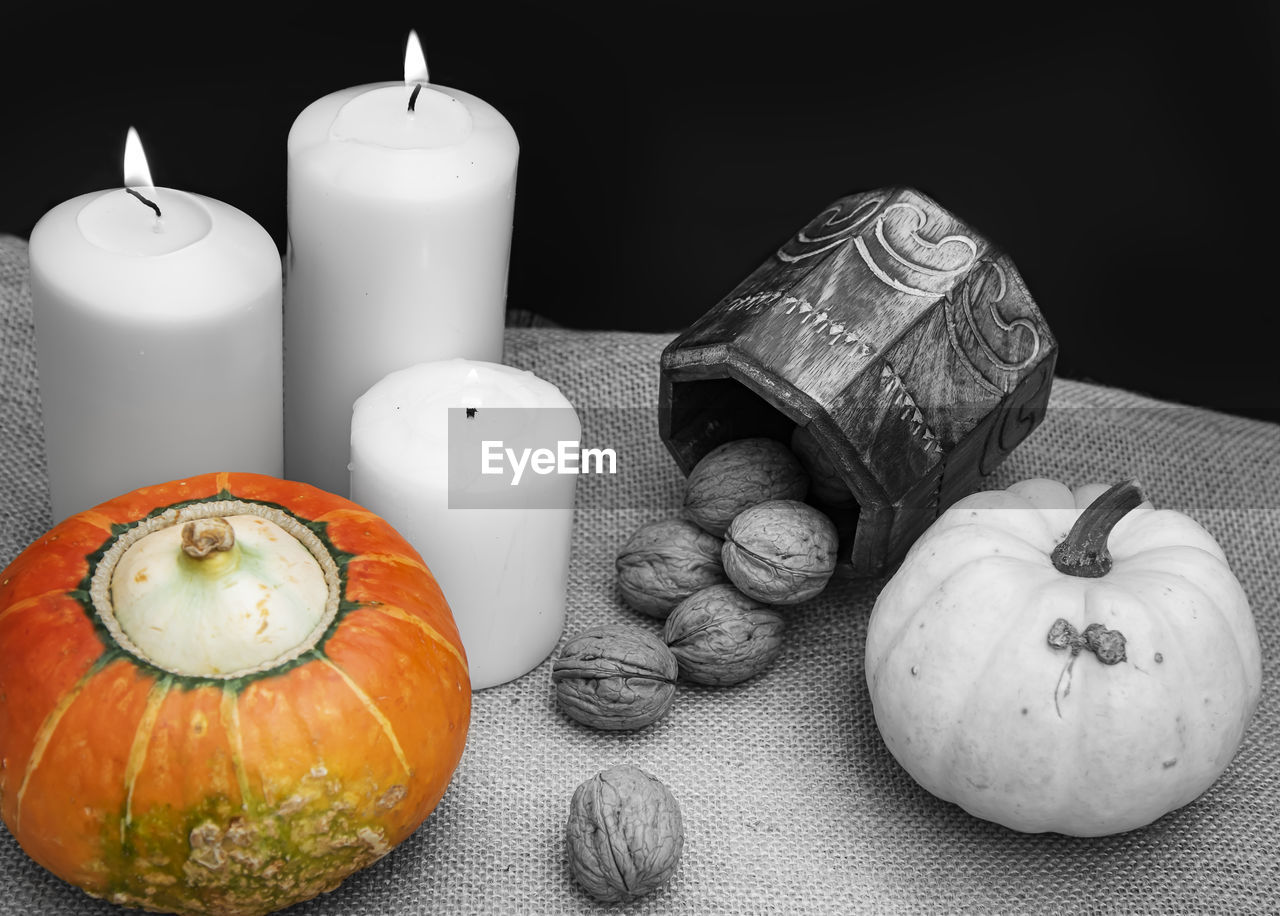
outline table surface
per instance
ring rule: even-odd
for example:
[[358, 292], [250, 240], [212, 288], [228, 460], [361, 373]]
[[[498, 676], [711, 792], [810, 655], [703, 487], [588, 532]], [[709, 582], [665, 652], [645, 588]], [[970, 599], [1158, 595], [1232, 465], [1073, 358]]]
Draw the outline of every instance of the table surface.
[[[557, 711], [547, 661], [517, 681], [475, 694], [467, 750], [442, 803], [410, 840], [333, 892], [288, 911], [302, 914], [598, 913], [605, 909], [575, 886], [568, 871], [563, 831], [570, 797], [577, 784], [615, 762], [633, 762], [664, 780], [681, 803], [688, 837], [679, 870], [664, 890], [609, 911], [619, 913], [1280, 913], [1280, 715], [1277, 710], [1280, 519], [1280, 426], [1149, 400], [1130, 393], [1058, 379], [1045, 423], [987, 481], [992, 488], [1030, 477], [1049, 477], [1073, 484], [1136, 475], [1158, 505], [1188, 512], [1217, 537], [1251, 600], [1265, 654], [1262, 704], [1231, 767], [1203, 797], [1143, 829], [1099, 839], [1019, 834], [974, 818], [925, 792], [893, 761], [876, 730], [865, 684], [862, 655], [868, 616], [883, 579], [836, 583], [818, 598], [789, 610], [785, 651], [767, 673], [734, 688], [681, 685], [670, 714], [638, 733], [605, 733], [580, 726]], [[620, 545], [644, 521], [678, 515], [683, 479], [656, 434], [657, 359], [669, 336], [511, 327], [504, 360], [557, 383], [583, 416], [583, 446], [615, 447], [620, 461], [616, 477], [580, 478], [564, 638], [597, 623], [626, 622], [658, 632], [661, 623], [627, 609], [616, 588], [612, 561]], [[50, 525], [23, 240], [0, 236], [0, 567]], [[82, 894], [28, 860], [7, 831], [0, 831], [0, 914], [107, 914], [120, 909]]]

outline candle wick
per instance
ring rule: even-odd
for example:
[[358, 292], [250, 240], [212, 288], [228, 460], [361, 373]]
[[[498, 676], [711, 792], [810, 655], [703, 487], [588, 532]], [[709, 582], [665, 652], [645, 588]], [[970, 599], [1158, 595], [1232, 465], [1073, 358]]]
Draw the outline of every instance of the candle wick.
[[469, 419], [475, 417], [477, 412], [477, 408], [473, 407], [466, 407], [466, 417]]
[[420, 92], [422, 87], [422, 83], [416, 83], [413, 89], [408, 104], [408, 112], [415, 112], [416, 101]]
[[157, 204], [131, 188], [126, 188], [127, 193], [131, 195], [152, 209], [158, 220], [162, 216], [161, 211]]

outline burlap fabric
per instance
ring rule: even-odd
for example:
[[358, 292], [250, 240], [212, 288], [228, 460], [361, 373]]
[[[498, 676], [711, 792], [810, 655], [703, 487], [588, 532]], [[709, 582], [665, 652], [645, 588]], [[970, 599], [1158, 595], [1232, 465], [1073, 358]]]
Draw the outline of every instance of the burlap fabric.
[[[1039, 475], [1075, 483], [1138, 474], [1158, 504], [1190, 512], [1218, 537], [1251, 599], [1264, 647], [1265, 694], [1244, 746], [1224, 777], [1196, 802], [1144, 829], [1097, 840], [1017, 834], [974, 818], [922, 791], [892, 760], [875, 729], [863, 676], [862, 651], [867, 617], [882, 582], [844, 583], [791, 612], [785, 652], [766, 674], [733, 689], [681, 686], [670, 715], [640, 734], [603, 733], [583, 728], [557, 712], [547, 662], [515, 682], [476, 694], [467, 752], [442, 803], [412, 839], [336, 891], [289, 911], [301, 914], [592, 914], [606, 910], [578, 889], [568, 872], [563, 829], [570, 797], [577, 784], [613, 762], [631, 761], [665, 780], [682, 805], [688, 837], [680, 869], [666, 889], [612, 912], [714, 914], [989, 913], [1280, 913], [1280, 719], [1277, 712], [1280, 503], [1280, 427], [1153, 401], [1124, 392], [1058, 379], [1046, 423], [992, 476], [991, 487]], [[583, 413], [584, 444], [615, 447], [621, 463], [615, 479], [583, 479], [577, 505], [566, 636], [598, 622], [623, 621], [658, 630], [658, 624], [627, 609], [615, 589], [613, 554], [640, 522], [676, 513], [683, 480], [656, 433], [657, 358], [668, 336], [512, 327], [506, 360], [556, 382]], [[0, 239], [0, 423], [0, 566], [49, 525], [23, 241]], [[8, 833], [0, 830], [0, 914], [106, 914], [117, 910], [62, 883], [26, 858]]]

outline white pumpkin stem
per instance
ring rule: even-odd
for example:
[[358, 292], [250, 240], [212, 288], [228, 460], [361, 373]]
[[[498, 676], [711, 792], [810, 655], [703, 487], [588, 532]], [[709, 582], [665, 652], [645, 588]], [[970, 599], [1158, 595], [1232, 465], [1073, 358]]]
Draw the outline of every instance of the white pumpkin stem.
[[1058, 545], [1050, 556], [1055, 568], [1066, 574], [1079, 577], [1096, 578], [1106, 575], [1112, 567], [1112, 559], [1107, 543], [1112, 530], [1121, 518], [1143, 503], [1146, 497], [1136, 480], [1129, 479], [1117, 483], [1101, 495], [1083, 511], [1064, 540]]

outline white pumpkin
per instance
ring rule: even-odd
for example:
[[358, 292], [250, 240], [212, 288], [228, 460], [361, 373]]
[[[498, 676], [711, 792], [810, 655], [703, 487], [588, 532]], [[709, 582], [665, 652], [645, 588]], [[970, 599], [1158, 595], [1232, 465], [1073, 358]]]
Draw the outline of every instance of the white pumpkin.
[[920, 537], [878, 597], [869, 622], [864, 667], [877, 725], [890, 752], [921, 786], [975, 815], [1020, 831], [1090, 836], [1115, 833], [1143, 826], [1199, 797], [1231, 763], [1261, 696], [1261, 650], [1248, 601], [1215, 538], [1186, 514], [1152, 508], [1134, 482], [1070, 488], [1053, 480], [1027, 480], [1004, 490], [977, 493], [955, 503]]

